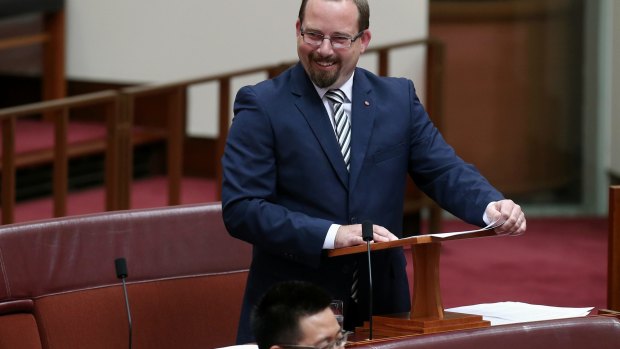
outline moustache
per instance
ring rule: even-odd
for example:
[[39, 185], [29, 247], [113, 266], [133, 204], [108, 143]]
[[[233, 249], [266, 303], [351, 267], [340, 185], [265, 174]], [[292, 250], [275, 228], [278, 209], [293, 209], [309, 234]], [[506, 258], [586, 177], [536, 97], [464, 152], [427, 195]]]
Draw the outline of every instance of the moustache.
[[327, 57], [323, 57], [316, 53], [312, 53], [310, 57], [312, 61], [330, 64], [334, 64], [339, 63], [339, 59], [336, 58], [332, 56]]

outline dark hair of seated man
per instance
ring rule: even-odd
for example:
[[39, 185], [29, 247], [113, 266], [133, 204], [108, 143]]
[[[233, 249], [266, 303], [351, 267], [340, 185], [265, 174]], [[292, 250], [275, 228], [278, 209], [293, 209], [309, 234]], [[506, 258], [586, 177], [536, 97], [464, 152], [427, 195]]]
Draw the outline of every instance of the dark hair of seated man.
[[319, 349], [328, 348], [342, 348], [346, 342], [346, 335], [340, 327], [330, 307], [332, 297], [321, 288], [311, 283], [299, 281], [289, 281], [276, 284], [263, 296], [252, 314], [252, 327], [256, 343], [260, 349], [291, 348], [315, 348]]

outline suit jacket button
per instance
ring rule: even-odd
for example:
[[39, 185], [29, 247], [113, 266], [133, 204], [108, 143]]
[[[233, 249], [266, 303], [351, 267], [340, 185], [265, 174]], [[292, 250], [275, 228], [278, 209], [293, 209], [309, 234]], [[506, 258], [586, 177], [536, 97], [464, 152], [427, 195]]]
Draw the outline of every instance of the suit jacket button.
[[357, 217], [354, 216], [350, 218], [350, 222], [353, 224], [356, 224], [357, 222]]

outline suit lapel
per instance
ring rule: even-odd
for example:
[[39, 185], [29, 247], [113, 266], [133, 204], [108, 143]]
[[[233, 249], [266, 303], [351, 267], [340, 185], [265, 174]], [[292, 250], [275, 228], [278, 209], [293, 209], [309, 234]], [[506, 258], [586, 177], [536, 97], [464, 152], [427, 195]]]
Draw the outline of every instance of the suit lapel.
[[354, 188], [361, 172], [362, 168], [367, 152], [370, 139], [372, 132], [375, 119], [375, 109], [371, 86], [366, 77], [361, 70], [357, 69], [355, 74], [353, 83], [352, 114], [351, 120], [352, 126], [351, 152], [350, 175], [350, 180], [349, 182], [350, 188]]
[[338, 177], [343, 185], [348, 188], [349, 178], [349, 174], [347, 170], [332, 126], [326, 111], [314, 87], [305, 72], [302, 65], [298, 63], [293, 69], [292, 76], [292, 93], [298, 97], [295, 103], [298, 109], [305, 119], [312, 130]]

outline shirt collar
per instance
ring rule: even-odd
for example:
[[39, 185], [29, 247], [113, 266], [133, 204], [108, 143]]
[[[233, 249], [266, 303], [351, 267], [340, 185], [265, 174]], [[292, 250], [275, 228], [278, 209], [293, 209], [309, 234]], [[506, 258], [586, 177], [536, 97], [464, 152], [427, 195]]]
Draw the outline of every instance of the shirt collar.
[[314, 84], [314, 81], [313, 83], [314, 87], [322, 100], [326, 92], [331, 89], [340, 89], [345, 95], [349, 103], [352, 102], [352, 87], [353, 79], [355, 72], [356, 71], [354, 71], [349, 79], [343, 84], [339, 87], [332, 86], [327, 88], [321, 88]]

